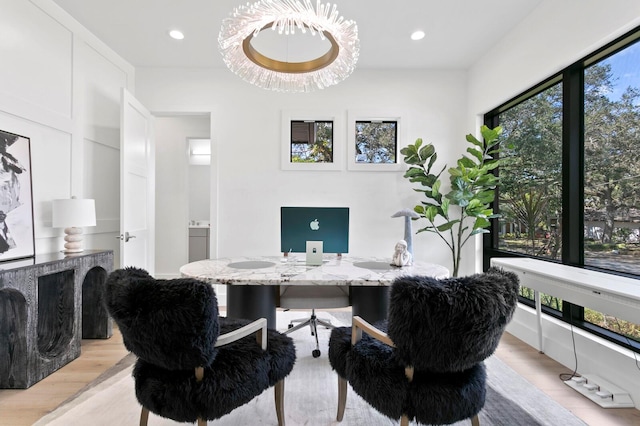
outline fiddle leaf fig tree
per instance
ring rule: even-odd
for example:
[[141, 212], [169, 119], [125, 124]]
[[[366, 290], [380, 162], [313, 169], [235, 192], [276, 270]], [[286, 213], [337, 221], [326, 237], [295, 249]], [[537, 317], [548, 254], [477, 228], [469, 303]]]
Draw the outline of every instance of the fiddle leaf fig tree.
[[413, 209], [420, 217], [427, 220], [428, 224], [416, 232], [432, 232], [438, 235], [447, 245], [451, 251], [453, 263], [453, 276], [458, 276], [462, 248], [472, 235], [489, 232], [486, 228], [490, 227], [490, 219], [499, 216], [493, 213], [491, 206], [495, 196], [495, 189], [499, 181], [498, 177], [493, 174], [493, 170], [500, 165], [501, 160], [495, 156], [499, 151], [499, 137], [503, 130], [499, 126], [492, 129], [482, 125], [481, 130], [482, 142], [470, 133], [465, 138], [472, 145], [465, 150], [469, 155], [464, 155], [457, 161], [457, 165], [448, 169], [450, 184], [450, 190], [446, 193], [441, 192], [441, 175], [446, 169], [446, 165], [435, 175], [432, 169], [437, 160], [437, 154], [432, 144], [424, 144], [420, 138], [400, 151], [409, 168], [404, 175], [411, 183], [419, 184], [415, 191], [423, 193], [425, 199]]

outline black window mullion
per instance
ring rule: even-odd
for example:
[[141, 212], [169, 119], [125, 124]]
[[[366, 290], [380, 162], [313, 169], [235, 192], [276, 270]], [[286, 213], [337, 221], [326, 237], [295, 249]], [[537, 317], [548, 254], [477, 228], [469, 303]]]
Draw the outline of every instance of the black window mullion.
[[584, 79], [583, 67], [579, 63], [565, 70], [563, 81], [563, 149], [562, 172], [563, 177], [562, 204], [562, 263], [577, 266], [584, 266], [584, 217], [583, 213], [584, 199]]

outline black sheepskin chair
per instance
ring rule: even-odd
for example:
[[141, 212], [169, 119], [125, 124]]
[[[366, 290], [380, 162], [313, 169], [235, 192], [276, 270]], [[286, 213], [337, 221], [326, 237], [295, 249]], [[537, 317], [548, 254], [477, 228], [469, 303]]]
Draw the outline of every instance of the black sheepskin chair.
[[180, 422], [196, 422], [203, 425], [209, 420], [217, 419], [248, 402], [271, 386], [275, 386], [278, 425], [284, 425], [283, 400], [284, 379], [292, 370], [296, 357], [293, 341], [287, 336], [267, 328], [265, 318], [254, 321], [229, 319], [218, 316], [217, 298], [211, 285], [195, 279], [156, 280], [144, 270], [130, 267], [113, 271], [106, 280], [106, 306], [121, 331], [126, 348], [138, 357], [133, 372], [137, 400], [143, 406], [140, 425], [145, 425], [150, 412]]
[[477, 415], [484, 405], [486, 389], [486, 373], [483, 361], [495, 351], [505, 327], [511, 319], [516, 306], [519, 282], [516, 274], [491, 267], [487, 272], [459, 278], [437, 279], [420, 276], [407, 276], [396, 279], [391, 287], [388, 320], [372, 326], [357, 316], [353, 320], [353, 327], [343, 327], [332, 330], [329, 345], [329, 362], [339, 376], [339, 402], [337, 420], [342, 420], [346, 403], [347, 384], [374, 408], [391, 419], [400, 419], [403, 426], [413, 419], [422, 424], [444, 425], [470, 418], [475, 425], [479, 424]]

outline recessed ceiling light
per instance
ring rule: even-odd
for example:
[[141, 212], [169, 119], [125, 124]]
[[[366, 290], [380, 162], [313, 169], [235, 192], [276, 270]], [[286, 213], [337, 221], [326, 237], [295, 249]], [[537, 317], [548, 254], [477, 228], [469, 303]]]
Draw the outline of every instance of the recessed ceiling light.
[[172, 39], [180, 40], [184, 39], [184, 35], [181, 31], [177, 30], [171, 30], [169, 33], [170, 37], [174, 38]]
[[425, 33], [422, 31], [419, 30], [414, 32], [411, 35], [411, 39], [414, 40], [420, 40], [424, 38], [425, 37]]

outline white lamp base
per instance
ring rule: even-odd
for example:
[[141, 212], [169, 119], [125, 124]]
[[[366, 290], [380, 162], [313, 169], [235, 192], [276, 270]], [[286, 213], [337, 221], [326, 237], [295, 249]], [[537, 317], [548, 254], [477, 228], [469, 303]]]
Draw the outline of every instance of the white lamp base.
[[64, 239], [66, 242], [64, 245], [64, 250], [61, 251], [64, 253], [79, 253], [83, 251], [83, 246], [82, 242], [83, 238], [83, 233], [82, 228], [76, 227], [69, 227], [64, 229], [65, 235]]

